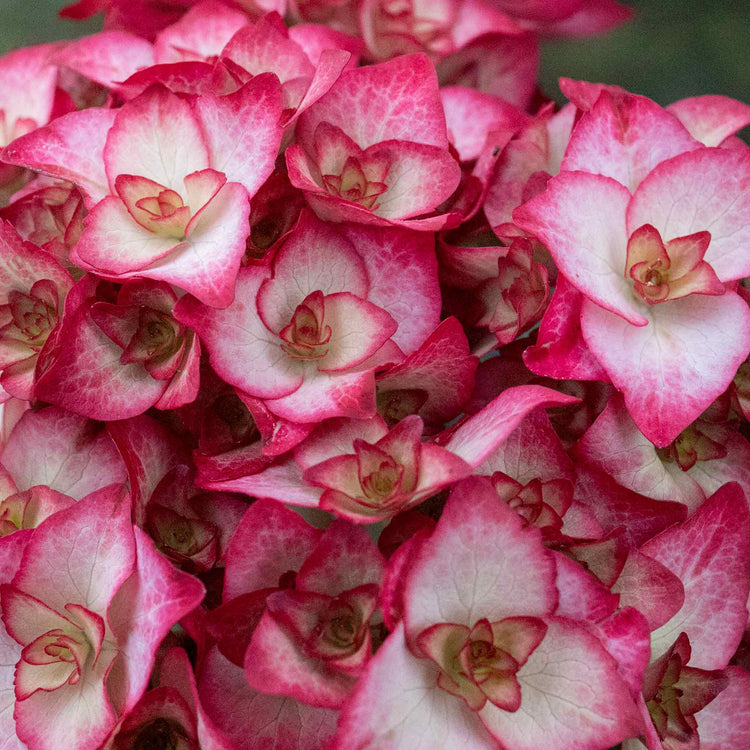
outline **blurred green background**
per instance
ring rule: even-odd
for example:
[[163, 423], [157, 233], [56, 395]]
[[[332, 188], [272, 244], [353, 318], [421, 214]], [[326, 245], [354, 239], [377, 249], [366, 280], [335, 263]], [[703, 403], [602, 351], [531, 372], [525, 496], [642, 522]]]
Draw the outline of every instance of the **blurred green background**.
[[543, 49], [542, 84], [548, 94], [557, 95], [556, 78], [561, 75], [587, 80], [618, 84], [631, 91], [648, 96], [664, 105], [681, 98], [703, 94], [723, 94], [750, 102], [750, 68], [748, 50], [750, 43], [750, 0], [637, 0], [629, 3], [637, 13], [634, 20], [607, 35], [580, 40], [549, 43]]
[[[750, 41], [750, 0], [632, 0], [637, 15], [634, 21], [605, 36], [573, 41], [548, 43], [544, 46], [541, 81], [548, 95], [559, 96], [556, 81], [559, 75], [618, 84], [632, 91], [646, 95], [663, 104], [688, 96], [711, 93], [720, 93], [750, 102], [750, 65], [747, 60]], [[96, 19], [82, 24], [60, 20], [56, 13], [66, 0], [0, 0], [0, 54], [16, 47], [56, 39], [70, 38], [93, 32], [100, 27]]]

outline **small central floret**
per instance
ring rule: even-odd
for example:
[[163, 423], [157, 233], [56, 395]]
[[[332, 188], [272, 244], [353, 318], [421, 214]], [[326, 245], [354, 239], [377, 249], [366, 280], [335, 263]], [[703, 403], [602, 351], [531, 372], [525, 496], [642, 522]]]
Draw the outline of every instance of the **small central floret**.
[[15, 694], [18, 701], [26, 700], [38, 691], [51, 692], [66, 685], [76, 685], [81, 679], [83, 670], [91, 668], [96, 662], [101, 651], [105, 628], [101, 617], [79, 605], [69, 604], [65, 606], [67, 618], [47, 609], [45, 605], [32, 600], [30, 606], [34, 608], [41, 622], [59, 621], [59, 627], [52, 628], [25, 643], [15, 672]]
[[177, 565], [190, 572], [197, 573], [210, 569], [216, 560], [217, 540], [218, 528], [212, 523], [196, 518], [186, 517], [168, 507], [151, 502], [147, 511], [147, 529], [158, 549]]
[[660, 739], [672, 747], [682, 743], [691, 747], [697, 740], [697, 726], [693, 716], [715, 698], [727, 685], [728, 680], [722, 670], [709, 671], [687, 666], [692, 652], [686, 633], [681, 633], [674, 645], [661, 657], [649, 665], [645, 675], [643, 692], [646, 705]]
[[544, 482], [537, 478], [523, 485], [501, 472], [495, 472], [492, 477], [492, 483], [499, 496], [506, 504], [517, 512], [526, 526], [533, 525], [541, 529], [546, 536], [560, 531], [563, 525], [562, 517], [572, 502], [573, 487], [571, 483], [563, 479]]
[[403, 466], [391, 456], [376, 446], [357, 439], [354, 444], [355, 454], [358, 460], [358, 470], [361, 488], [365, 497], [376, 504], [380, 505], [385, 503], [400, 492], [404, 470]]
[[710, 232], [700, 232], [664, 243], [657, 229], [650, 225], [643, 225], [632, 234], [628, 242], [625, 276], [633, 280], [636, 293], [650, 305], [681, 298], [693, 294], [720, 295], [726, 290], [710, 265], [703, 260], [711, 239]]
[[374, 209], [378, 207], [377, 198], [387, 190], [387, 185], [383, 182], [388, 170], [382, 168], [381, 164], [370, 165], [353, 156], [348, 156], [340, 175], [327, 174], [323, 176], [323, 183], [330, 194], [337, 195], [347, 201], [358, 204], [368, 209]]
[[[268, 611], [271, 617], [283, 626], [288, 635], [296, 640], [297, 645], [306, 658], [323, 662], [324, 668], [341, 669], [350, 674], [360, 669], [370, 655], [370, 620], [378, 605], [378, 585], [366, 584], [342, 592], [336, 597], [299, 589], [288, 589], [273, 593], [268, 600]], [[269, 655], [264, 651], [263, 658]]]
[[326, 326], [324, 321], [325, 313], [324, 294], [320, 291], [315, 291], [308, 295], [302, 303], [297, 306], [289, 324], [280, 331], [279, 335], [284, 343], [281, 348], [290, 356], [297, 359], [318, 359], [325, 356], [328, 352], [328, 346], [332, 333], [330, 326]]
[[174, 215], [179, 209], [184, 207], [184, 203], [180, 195], [171, 189], [163, 189], [157, 195], [144, 198], [137, 201], [135, 205], [151, 214], [153, 218], [168, 218]]
[[182, 343], [184, 336], [184, 330], [172, 316], [160, 311], [144, 306], [139, 309], [139, 322], [137, 331], [129, 348], [129, 361], [159, 361], [167, 359], [177, 351]]
[[363, 621], [362, 614], [358, 609], [341, 600], [334, 599], [328, 610], [322, 613], [314, 632], [318, 634], [318, 641], [315, 649], [319, 654], [339, 658], [352, 654], [360, 648], [362, 640]]
[[115, 181], [115, 190], [131, 217], [146, 230], [162, 237], [183, 240], [192, 233], [195, 221], [205, 207], [209, 205], [226, 183], [226, 175], [211, 169], [205, 169], [185, 176], [183, 184], [170, 187], [145, 177], [128, 174], [120, 174]]
[[697, 462], [725, 458], [727, 454], [727, 448], [723, 445], [710, 437], [705, 430], [705, 422], [699, 419], [680, 433], [674, 441], [664, 448], [657, 449], [657, 454], [663, 462], [676, 462], [683, 471], [689, 471]]
[[437, 683], [440, 688], [463, 699], [471, 710], [478, 711], [489, 701], [500, 709], [513, 712], [521, 706], [521, 689], [516, 674], [543, 640], [547, 630], [546, 624], [537, 618], [515, 617], [491, 623], [486, 619], [479, 620], [471, 629], [464, 625], [445, 623], [435, 625], [422, 632], [417, 639], [417, 644], [424, 654], [440, 667]]
[[156, 234], [181, 239], [185, 236], [188, 224], [192, 216], [192, 212], [179, 193], [147, 178], [129, 175], [120, 175], [115, 182], [116, 190], [132, 217], [143, 227]]
[[0, 341], [22, 343], [37, 352], [42, 348], [50, 333], [56, 327], [58, 316], [58, 294], [56, 285], [52, 281], [44, 279], [37, 282], [31, 287], [28, 294], [12, 289], [8, 294], [8, 309], [12, 320], [0, 330]]

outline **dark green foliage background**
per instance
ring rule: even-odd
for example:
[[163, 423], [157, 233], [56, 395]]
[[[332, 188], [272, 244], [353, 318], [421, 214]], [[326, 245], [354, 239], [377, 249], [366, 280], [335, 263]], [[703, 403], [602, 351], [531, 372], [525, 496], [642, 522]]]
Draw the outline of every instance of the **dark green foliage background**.
[[723, 94], [748, 102], [750, 98], [750, 58], [747, 51], [750, 40], [750, 0], [638, 0], [628, 3], [635, 8], [636, 16], [631, 23], [601, 37], [546, 44], [543, 53], [542, 80], [545, 91], [551, 95], [556, 93], [556, 79], [559, 75], [618, 84], [631, 91], [649, 96], [664, 105], [681, 98], [703, 94]]
[[[687, 96], [717, 92], [750, 102], [750, 65], [747, 60], [750, 41], [750, 0], [633, 0], [637, 16], [634, 22], [606, 36], [581, 40], [549, 43], [544, 46], [541, 83], [548, 95], [559, 96], [555, 80], [560, 75], [619, 84], [635, 92], [649, 96], [663, 104]], [[66, 0], [0, 0], [0, 55], [19, 46], [84, 35], [100, 28], [96, 20], [81, 24], [59, 20], [56, 13]]]

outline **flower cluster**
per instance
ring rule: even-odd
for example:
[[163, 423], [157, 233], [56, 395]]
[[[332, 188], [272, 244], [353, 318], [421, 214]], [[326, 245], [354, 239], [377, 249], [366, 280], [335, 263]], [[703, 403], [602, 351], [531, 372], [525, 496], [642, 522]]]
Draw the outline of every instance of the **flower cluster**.
[[718, 95], [685, 99], [665, 107], [615, 86], [560, 79], [568, 104], [558, 109], [535, 89], [538, 40], [603, 32], [629, 17], [616, 0], [81, 0], [62, 11], [73, 19], [104, 12], [105, 31], [76, 41], [25, 48], [0, 58], [0, 694], [0, 746], [10, 749], [363, 750], [454, 748], [524, 750], [736, 750], [750, 746], [750, 640], [746, 639], [750, 588], [750, 149], [734, 134], [750, 123], [750, 106]]

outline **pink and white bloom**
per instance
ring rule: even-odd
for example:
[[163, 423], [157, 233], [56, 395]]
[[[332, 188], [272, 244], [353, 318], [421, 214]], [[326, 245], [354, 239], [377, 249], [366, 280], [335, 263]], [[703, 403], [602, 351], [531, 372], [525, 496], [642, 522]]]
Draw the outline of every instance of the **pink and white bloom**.
[[53, 257], [36, 246], [22, 240], [9, 224], [0, 221], [0, 306], [2, 327], [0, 327], [0, 384], [10, 395], [27, 399], [31, 398], [36, 377], [36, 366], [43, 349], [47, 354], [52, 345], [67, 293], [72, 288], [72, 279]]
[[281, 17], [275, 13], [269, 13], [255, 23], [239, 29], [231, 38], [222, 51], [222, 58], [236, 77], [239, 69], [246, 76], [256, 76], [265, 72], [271, 72], [277, 75], [282, 85], [282, 97], [284, 113], [282, 122], [285, 127], [291, 126], [303, 112], [329, 91], [345, 68], [356, 64], [356, 60], [347, 49], [355, 40], [350, 40], [342, 35], [337, 37], [324, 28], [311, 26], [287, 29]]
[[737, 481], [746, 493], [750, 492], [750, 446], [745, 438], [730, 425], [699, 419], [682, 431], [674, 441], [664, 448], [658, 449], [640, 432], [627, 411], [620, 395], [615, 395], [610, 400], [605, 409], [573, 449], [575, 457], [606, 472], [621, 485], [641, 494], [660, 500], [680, 502], [687, 506], [691, 513], [701, 506], [705, 499], [726, 482]]
[[510, 239], [508, 246], [470, 247], [448, 245], [447, 241], [440, 244], [441, 277], [444, 281], [445, 305], [459, 316], [474, 341], [473, 353], [480, 356], [498, 346], [509, 344], [538, 321], [545, 309], [549, 295], [548, 271], [543, 264], [536, 261], [533, 245], [527, 238], [517, 236]]
[[371, 655], [371, 621], [378, 605], [378, 592], [384, 565], [382, 556], [365, 530], [343, 521], [336, 521], [323, 534], [313, 553], [307, 558], [295, 576], [294, 587], [270, 593], [266, 599], [264, 612], [254, 631], [244, 657], [245, 675], [250, 687], [265, 693], [288, 695], [303, 703], [330, 708], [340, 708], [351, 692]]
[[429, 231], [441, 228], [451, 219], [447, 213], [436, 213], [436, 209], [453, 194], [460, 181], [460, 167], [449, 152], [445, 120], [434, 69], [425, 55], [410, 55], [391, 61], [343, 73], [328, 93], [307, 110], [297, 123], [296, 143], [285, 152], [291, 183], [304, 191], [309, 204], [321, 218], [334, 221], [351, 221], [380, 226], [396, 225]]
[[[0, 147], [5, 147], [13, 140], [48, 123], [53, 114], [58, 72], [52, 60], [56, 45], [46, 44], [17, 50], [0, 58]], [[22, 186], [24, 179], [22, 171], [15, 167], [0, 163], [0, 202], [4, 203], [13, 192]]]
[[[419, 258], [415, 281], [428, 290], [428, 295], [408, 298], [432, 319], [436, 283], [434, 264], [420, 239], [398, 230], [379, 255], [358, 253], [358, 230], [346, 234], [307, 214], [288, 237], [270, 266], [249, 266], [239, 272], [236, 303], [222, 311], [207, 307], [188, 297], [180, 301], [176, 317], [199, 333], [210, 355], [213, 368], [226, 381], [263, 402], [280, 418], [307, 423], [338, 416], [365, 418], [375, 414], [375, 369], [403, 359], [402, 346], [411, 351], [418, 343], [408, 325], [418, 310], [407, 307], [407, 283], [392, 284], [397, 268], [408, 266], [413, 274], [412, 259]], [[366, 231], [362, 233], [365, 249], [374, 239]], [[414, 256], [404, 254], [413, 247]]]
[[39, 178], [25, 189], [15, 195], [13, 203], [0, 211], [0, 217], [11, 223], [19, 235], [25, 240], [38, 246], [56, 258], [61, 265], [72, 274], [80, 273], [72, 264], [69, 258], [71, 250], [78, 240], [82, 231], [85, 212], [83, 196], [75, 186], [66, 182], [53, 180], [47, 185]]
[[194, 474], [188, 466], [179, 465], [166, 474], [147, 502], [144, 528], [152, 538], [158, 550], [176, 566], [190, 573], [197, 574], [222, 565], [227, 548], [247, 507], [247, 503], [241, 497], [227, 493], [202, 492], [194, 485]]
[[[700, 729], [694, 715], [710, 704], [729, 685], [729, 680], [722, 670], [704, 670], [689, 665], [691, 658], [691, 646], [688, 638], [683, 631], [668, 651], [649, 665], [644, 676], [642, 709], [646, 725], [644, 734], [648, 747], [657, 750], [674, 747], [704, 745], [700, 740]], [[638, 741], [628, 741], [623, 747], [641, 746]]]
[[[301, 112], [325, 94], [347, 65], [357, 63], [352, 51], [357, 52], [362, 45], [355, 39], [330, 31], [324, 27], [306, 26], [288, 30], [277, 13], [271, 11], [252, 24], [248, 17], [235, 9], [213, 1], [196, 4], [178, 23], [172, 25], [159, 34], [152, 52], [153, 63], [136, 71], [131, 62], [132, 56], [120, 54], [118, 64], [133, 75], [121, 75], [115, 89], [128, 99], [138, 95], [155, 83], [160, 83], [176, 93], [187, 94], [230, 94], [254, 77], [266, 72], [275, 73], [282, 85], [283, 114], [282, 125], [289, 126]], [[105, 68], [101, 73], [110, 78], [111, 71]]]
[[[83, 267], [116, 278], [143, 277], [174, 282], [210, 303], [224, 306], [232, 300], [234, 279], [244, 250], [249, 197], [271, 171], [280, 136], [273, 118], [279, 97], [272, 78], [265, 78], [250, 84], [230, 101], [199, 99], [194, 113], [187, 102], [157, 87], [124, 106], [118, 113], [105, 143], [104, 158], [111, 195], [102, 200], [88, 217], [83, 234], [74, 252], [74, 260]], [[258, 118], [266, 127], [239, 144], [227, 141], [228, 133], [217, 133], [215, 122], [224, 115]], [[239, 148], [247, 160], [236, 173]], [[228, 181], [239, 176], [239, 182]]]
[[18, 530], [34, 528], [50, 515], [111, 484], [123, 484], [127, 478], [125, 467], [114, 443], [105, 431], [89, 420], [56, 407], [49, 407], [40, 411], [26, 411], [14, 426], [0, 454], [0, 536], [12, 534]]
[[640, 720], [628, 688], [618, 674], [617, 663], [594, 634], [578, 622], [553, 616], [558, 601], [554, 559], [543, 547], [537, 530], [523, 526], [519, 517], [500, 501], [487, 481], [473, 478], [455, 488], [430, 539], [423, 544], [406, 574], [404, 619], [373, 659], [340, 721], [339, 746], [391, 745], [417, 748], [440, 744], [476, 748], [492, 747], [495, 741], [517, 750], [539, 748], [553, 737], [557, 748], [609, 746], [636, 732]]
[[292, 456], [285, 461], [244, 476], [220, 478], [204, 483], [207, 488], [230, 490], [298, 505], [321, 508], [358, 523], [370, 523], [391, 517], [434, 494], [444, 487], [471, 473], [471, 467], [463, 460], [442, 447], [421, 442], [423, 423], [419, 417], [412, 415], [402, 420], [390, 430], [379, 415], [368, 419], [339, 419], [326, 422], [318, 427], [294, 449]]
[[[335, 522], [324, 532], [309, 525], [298, 514], [276, 502], [260, 500], [247, 509], [227, 552], [222, 605], [209, 614], [208, 631], [217, 644], [207, 655], [199, 683], [200, 697], [209, 716], [231, 737], [235, 747], [252, 748], [270, 733], [278, 733], [282, 747], [312, 748], [335, 732], [336, 711], [324, 705], [339, 704], [350, 691], [370, 653], [370, 614], [383, 572], [383, 558], [365, 531], [343, 521]], [[300, 736], [294, 730], [297, 720], [305, 729]]]
[[14, 715], [18, 737], [31, 748], [52, 748], [64, 745], [95, 748], [101, 745], [115, 725], [118, 715], [130, 710], [145, 689], [157, 644], [176, 620], [199, 603], [204, 593], [201, 583], [169, 569], [147, 540], [130, 523], [130, 499], [121, 489], [109, 487], [48, 519], [32, 533], [12, 582], [2, 585], [2, 618], [8, 635], [17, 642], [18, 658], [13, 681], [16, 702]]
[[[75, 181], [87, 192], [92, 208], [71, 258], [78, 266], [112, 279], [148, 278], [177, 284], [210, 304], [227, 306], [231, 301], [248, 231], [249, 199], [272, 171], [282, 133], [278, 122], [281, 110], [279, 82], [270, 75], [258, 77], [228, 97], [203, 96], [191, 103], [157, 86], [115, 111], [91, 110], [72, 114], [53, 123], [57, 146], [49, 153], [46, 131], [15, 142], [2, 158]], [[87, 170], [86, 158], [70, 151], [80, 138], [92, 139], [101, 156], [93, 170]], [[252, 131], [245, 126], [249, 119], [256, 123]]]
[[114, 303], [97, 299], [95, 278], [88, 276], [80, 281], [71, 297], [82, 297], [78, 305], [69, 304], [59, 333], [55, 340], [56, 350], [47, 360], [36, 387], [36, 396], [94, 419], [121, 419], [136, 416], [153, 406], [160, 409], [172, 409], [194, 400], [198, 391], [199, 381], [200, 346], [195, 334], [172, 317], [177, 296], [169, 284], [143, 279], [124, 282]]
[[626, 405], [638, 427], [655, 445], [666, 446], [727, 387], [750, 350], [750, 310], [744, 300], [724, 284], [747, 275], [749, 269], [745, 245], [750, 232], [750, 203], [745, 185], [750, 177], [750, 154], [746, 151], [701, 148], [664, 161], [649, 173], [632, 196], [626, 187], [610, 177], [582, 172], [565, 172], [548, 182], [546, 191], [514, 212], [514, 221], [546, 243], [562, 274], [585, 297], [579, 314], [584, 340], [615, 386], [623, 393]]
[[352, 444], [353, 453], [334, 456], [314, 464], [302, 474], [306, 483], [324, 489], [319, 501], [319, 507], [355, 521], [376, 520], [393, 515], [426, 498], [470, 472], [469, 464], [442, 447], [421, 442], [423, 423], [418, 416], [408, 416], [375, 442], [355, 438]]
[[289, 459], [251, 474], [206, 482], [206, 488], [234, 491], [304, 506], [319, 507], [356, 522], [369, 523], [394, 516], [468, 476], [507, 438], [527, 413], [535, 408], [570, 402], [571, 398], [545, 388], [529, 386], [506, 391], [475, 415], [438, 437], [438, 444], [422, 441], [423, 422], [416, 414], [404, 418], [389, 430], [384, 420], [378, 415], [368, 419], [343, 419], [323, 423], [296, 447]]

